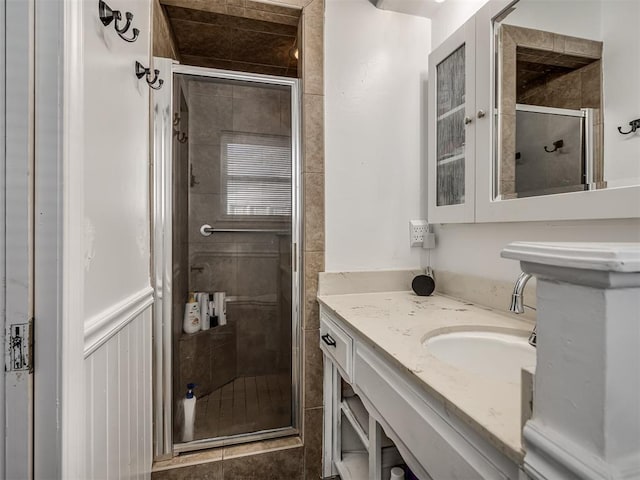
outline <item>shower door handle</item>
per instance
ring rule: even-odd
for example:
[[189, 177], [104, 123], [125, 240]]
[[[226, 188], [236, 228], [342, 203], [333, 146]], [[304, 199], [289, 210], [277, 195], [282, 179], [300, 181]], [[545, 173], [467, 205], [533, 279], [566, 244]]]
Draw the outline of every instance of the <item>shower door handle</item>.
[[327, 333], [321, 337], [324, 342], [329, 346], [337, 347], [336, 346], [336, 341]]

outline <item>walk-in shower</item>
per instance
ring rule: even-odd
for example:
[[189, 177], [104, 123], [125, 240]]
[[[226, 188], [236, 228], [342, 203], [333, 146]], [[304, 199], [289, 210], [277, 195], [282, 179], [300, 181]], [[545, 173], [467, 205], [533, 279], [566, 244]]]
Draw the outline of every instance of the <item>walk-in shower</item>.
[[[166, 90], [155, 97], [155, 217], [155, 276], [157, 291], [155, 335], [156, 383], [156, 456], [297, 433], [299, 422], [299, 248], [299, 104], [297, 79], [240, 73], [176, 65], [159, 59], [155, 62], [173, 71], [172, 81], [165, 83]], [[200, 329], [188, 334], [182, 326], [186, 302], [196, 296], [200, 301]], [[193, 435], [186, 429], [183, 405], [190, 383], [196, 400]]]

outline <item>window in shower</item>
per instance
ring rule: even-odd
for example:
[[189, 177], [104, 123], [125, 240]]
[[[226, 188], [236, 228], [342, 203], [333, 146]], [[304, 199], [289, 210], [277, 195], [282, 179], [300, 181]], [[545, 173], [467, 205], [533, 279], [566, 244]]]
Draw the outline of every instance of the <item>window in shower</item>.
[[224, 132], [222, 136], [222, 176], [223, 208], [227, 216], [236, 216], [240, 218], [248, 216], [273, 217], [287, 217], [291, 215], [291, 138], [286, 136], [252, 134], [248, 133]]
[[[295, 433], [298, 425], [299, 368], [298, 363], [298, 323], [299, 273], [292, 267], [298, 264], [297, 174], [298, 170], [297, 79], [244, 75], [185, 66], [173, 77], [188, 108], [188, 159], [180, 158], [180, 166], [190, 175], [174, 178], [173, 190], [188, 207], [188, 221], [173, 225], [173, 243], [184, 242], [185, 260], [173, 268], [174, 282], [173, 296], [183, 306], [191, 292], [210, 294], [225, 292], [225, 305], [217, 305], [210, 328], [189, 334], [182, 331], [182, 317], [174, 308], [173, 385], [173, 441], [175, 453]], [[196, 408], [193, 439], [184, 437], [183, 399], [190, 383], [195, 384]], [[202, 235], [199, 228], [207, 223], [215, 230], [209, 235]], [[224, 307], [226, 311], [225, 322], [219, 313]], [[186, 277], [186, 282], [177, 282], [181, 275]]]

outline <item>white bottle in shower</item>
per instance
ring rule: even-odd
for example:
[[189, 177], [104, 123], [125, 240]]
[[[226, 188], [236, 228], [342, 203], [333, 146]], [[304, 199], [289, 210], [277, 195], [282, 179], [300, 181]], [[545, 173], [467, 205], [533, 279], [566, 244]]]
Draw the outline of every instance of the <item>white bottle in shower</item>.
[[219, 325], [226, 325], [226, 296], [225, 292], [214, 292], [214, 302], [216, 315], [218, 316], [218, 321]]
[[209, 293], [199, 293], [195, 295], [198, 302], [200, 311], [201, 330], [208, 330], [210, 327], [209, 297]]
[[185, 397], [182, 401], [183, 411], [183, 431], [182, 440], [185, 442], [193, 441], [194, 437], [195, 414], [196, 402], [196, 398], [193, 392], [196, 384], [190, 383], [187, 386], [187, 392]]
[[199, 304], [196, 300], [193, 293], [190, 291], [188, 298], [185, 308], [183, 324], [183, 331], [188, 334], [194, 333], [200, 330], [201, 326], [200, 315], [200, 311]]

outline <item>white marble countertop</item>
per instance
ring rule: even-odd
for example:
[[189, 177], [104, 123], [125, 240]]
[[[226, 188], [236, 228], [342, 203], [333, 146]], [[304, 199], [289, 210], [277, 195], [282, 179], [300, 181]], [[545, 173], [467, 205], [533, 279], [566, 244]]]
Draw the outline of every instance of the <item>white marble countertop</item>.
[[319, 302], [339, 317], [349, 326], [411, 373], [424, 386], [425, 390], [444, 403], [445, 408], [470, 426], [498, 449], [518, 464], [522, 464], [524, 456], [521, 439], [521, 383], [508, 383], [485, 377], [478, 376], [444, 363], [428, 353], [422, 343], [431, 336], [449, 331], [472, 329], [479, 330], [516, 330], [527, 336], [534, 324], [530, 322], [501, 313], [482, 306], [436, 294], [429, 297], [420, 297], [409, 291], [393, 291], [389, 292], [318, 295]]

